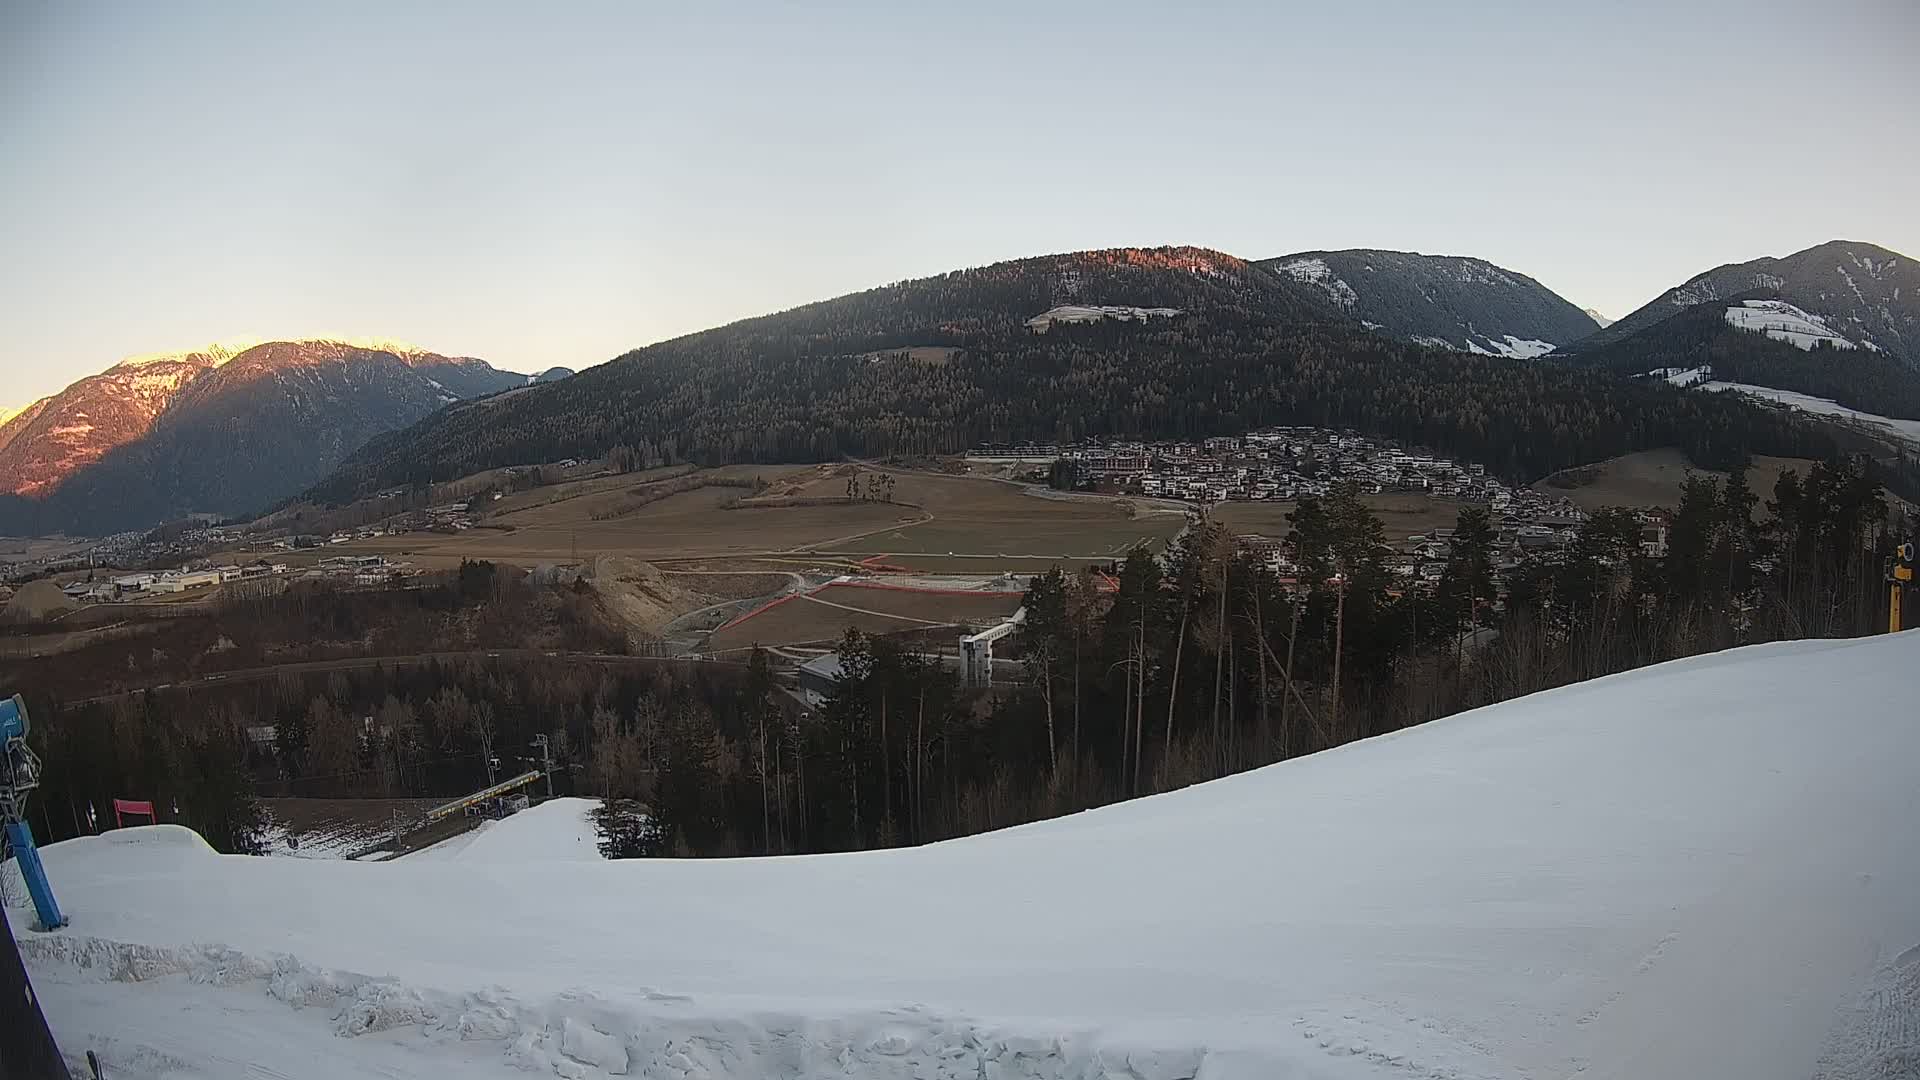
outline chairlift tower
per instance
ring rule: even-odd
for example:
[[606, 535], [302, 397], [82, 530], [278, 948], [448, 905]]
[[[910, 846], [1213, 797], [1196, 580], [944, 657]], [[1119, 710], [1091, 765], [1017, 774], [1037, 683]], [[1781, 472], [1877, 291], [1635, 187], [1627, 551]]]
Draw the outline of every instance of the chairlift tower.
[[29, 794], [39, 783], [42, 766], [25, 741], [30, 725], [26, 705], [18, 694], [0, 701], [0, 752], [5, 758], [0, 764], [0, 827], [4, 827], [4, 845], [17, 863], [34, 905], [42, 930], [52, 930], [66, 925], [68, 920], [60, 911], [44, 872], [26, 817], [26, 802]]

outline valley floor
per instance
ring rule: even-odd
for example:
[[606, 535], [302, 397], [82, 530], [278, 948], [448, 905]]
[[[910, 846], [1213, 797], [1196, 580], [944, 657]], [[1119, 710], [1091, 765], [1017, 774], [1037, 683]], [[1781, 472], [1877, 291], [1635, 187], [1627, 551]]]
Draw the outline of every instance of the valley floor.
[[1920, 632], [1861, 640], [1770, 645], [1699, 657], [1555, 690], [1185, 790], [1029, 826], [916, 849], [771, 859], [599, 861], [582, 840], [579, 803], [557, 802], [478, 832], [456, 850], [375, 864], [218, 856], [177, 826], [125, 830], [48, 847], [45, 862], [73, 926], [51, 935], [27, 931], [24, 909], [9, 911], [54, 1030], [70, 1054], [96, 1049], [113, 1077], [501, 1076], [1183, 1078], [1855, 1078], [1899, 1076], [1920, 1057], [1919, 727], [1912, 722], [1910, 672], [1920, 660]]

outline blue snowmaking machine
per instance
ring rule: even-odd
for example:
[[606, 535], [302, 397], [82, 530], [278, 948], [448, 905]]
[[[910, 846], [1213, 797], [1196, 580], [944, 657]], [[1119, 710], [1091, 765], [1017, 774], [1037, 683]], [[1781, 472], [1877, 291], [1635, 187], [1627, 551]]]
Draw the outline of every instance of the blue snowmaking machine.
[[27, 745], [26, 737], [31, 727], [24, 700], [17, 694], [0, 701], [0, 773], [0, 826], [4, 827], [5, 846], [9, 848], [29, 892], [42, 930], [52, 930], [66, 925], [68, 920], [60, 911], [41, 863], [26, 817], [26, 800], [32, 789], [39, 785], [40, 762]]

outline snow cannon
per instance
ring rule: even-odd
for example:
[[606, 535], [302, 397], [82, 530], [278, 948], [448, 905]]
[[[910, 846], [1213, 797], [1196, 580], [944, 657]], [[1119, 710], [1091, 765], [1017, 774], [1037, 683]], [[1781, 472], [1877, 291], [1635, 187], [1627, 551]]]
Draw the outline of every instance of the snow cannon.
[[27, 745], [26, 737], [30, 730], [29, 716], [23, 699], [17, 694], [0, 701], [0, 826], [4, 826], [4, 842], [19, 868], [34, 905], [41, 930], [52, 930], [66, 925], [68, 921], [59, 909], [39, 858], [26, 816], [26, 799], [40, 779], [40, 762]]
[[1914, 585], [1916, 578], [1916, 563], [1920, 562], [1914, 542], [1910, 541], [1897, 545], [1888, 560], [1886, 579], [1890, 587], [1889, 612], [1889, 633], [1899, 633], [1903, 628], [1903, 592]]

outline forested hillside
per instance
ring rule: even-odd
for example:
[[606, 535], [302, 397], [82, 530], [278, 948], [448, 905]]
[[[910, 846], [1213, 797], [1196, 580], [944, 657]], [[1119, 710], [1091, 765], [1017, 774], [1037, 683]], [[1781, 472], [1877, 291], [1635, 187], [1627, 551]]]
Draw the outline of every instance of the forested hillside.
[[1838, 334], [1920, 368], [1920, 263], [1897, 252], [1868, 243], [1835, 240], [1780, 258], [1767, 257], [1715, 268], [1699, 274], [1575, 345], [1576, 349], [1596, 348], [1619, 342], [1661, 321], [1677, 310], [1750, 295], [1777, 297], [1824, 320]]
[[468, 357], [449, 357], [397, 343], [367, 344], [316, 340], [275, 342], [128, 361], [79, 382], [1, 428], [0, 434], [0, 534], [95, 533], [142, 528], [195, 513], [233, 515], [259, 511], [325, 477], [337, 462], [375, 435], [404, 427], [451, 402], [525, 386], [529, 378]]
[[[413, 428], [371, 442], [312, 494], [339, 502], [390, 486], [446, 480], [489, 467], [597, 455], [625, 445], [642, 461], [806, 461], [869, 454], [953, 452], [984, 441], [1121, 436], [1196, 437], [1280, 422], [1352, 426], [1482, 462], [1517, 481], [1641, 448], [1678, 444], [1703, 465], [1729, 465], [1748, 452], [1817, 456], [1830, 446], [1784, 417], [1733, 400], [1624, 381], [1606, 372], [1441, 351], [1387, 340], [1348, 319], [1312, 288], [1216, 251], [1175, 248], [1110, 250], [1026, 259], [893, 285], [660, 343], [568, 379], [439, 413]], [[1179, 313], [1126, 321], [1057, 322], [1037, 333], [1027, 320], [1064, 304], [1172, 308]]]
[[1599, 325], [1591, 316], [1530, 277], [1475, 258], [1372, 249], [1304, 252], [1263, 261], [1260, 265], [1325, 292], [1331, 301], [1369, 328], [1394, 337], [1467, 351], [1523, 358], [1541, 355], [1594, 333]]
[[1869, 349], [1839, 349], [1820, 344], [1808, 349], [1729, 324], [1725, 310], [1739, 298], [1690, 306], [1630, 336], [1577, 355], [1576, 362], [1629, 376], [1663, 368], [1688, 369], [1711, 365], [1714, 379], [1761, 385], [1823, 397], [1860, 410], [1897, 417], [1920, 418], [1920, 372], [1888, 354]]

